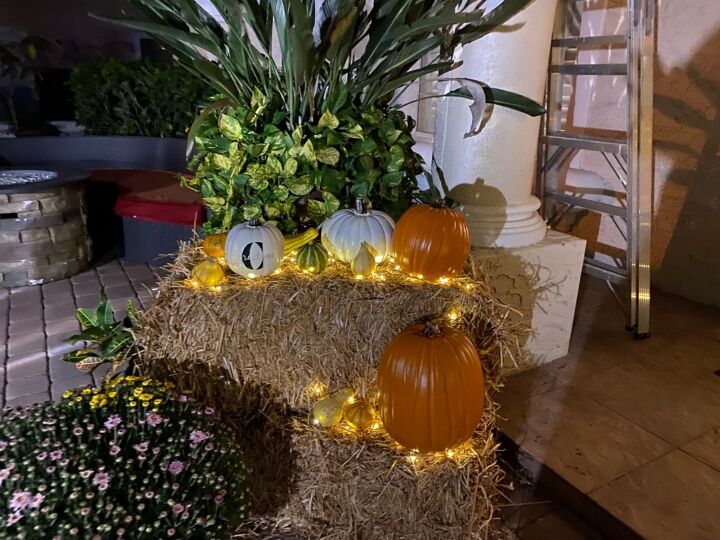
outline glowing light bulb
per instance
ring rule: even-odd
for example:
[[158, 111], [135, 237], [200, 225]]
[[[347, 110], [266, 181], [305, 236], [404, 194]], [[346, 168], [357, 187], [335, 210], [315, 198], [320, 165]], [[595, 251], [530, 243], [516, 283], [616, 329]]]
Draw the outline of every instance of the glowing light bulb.
[[252, 273], [250, 273], [246, 276], [250, 279], [255, 279], [257, 277], [256, 274]]
[[317, 269], [313, 266], [312, 266], [308, 268], [309, 273], [310, 272], [313, 272]]
[[448, 277], [440, 277], [438, 280], [439, 283], [442, 284], [448, 284], [450, 280]]
[[318, 425], [320, 425], [320, 420], [316, 418], [315, 417], [312, 421], [313, 424], [317, 426]]
[[355, 278], [355, 279], [359, 281], [364, 279], [364, 276], [360, 275], [356, 275]]
[[389, 258], [389, 262], [394, 263], [396, 260], [394, 256], [390, 256]]
[[378, 264], [382, 262], [384, 257], [379, 255], [376, 255], [375, 258], [375, 262]]
[[393, 268], [398, 271], [401, 270], [401, 266], [399, 265], [397, 265]]
[[446, 456], [449, 458], [452, 458], [454, 455], [454, 451], [452, 449], [448, 449], [446, 452]]
[[417, 278], [422, 280], [423, 278], [424, 280], [424, 275], [422, 274], [417, 274]]
[[222, 286], [218, 285], [219, 286], [215, 286], [213, 289], [214, 292], [218, 293], [222, 291]]
[[384, 274], [380, 274], [376, 276], [379, 280], [384, 281], [386, 280], [386, 278]]
[[281, 273], [281, 269], [279, 268], [272, 273], [275, 275], [279, 274]]
[[474, 284], [470, 283], [469, 283], [465, 285], [465, 289], [469, 291], [473, 290], [474, 288]]
[[411, 455], [407, 456], [407, 459], [410, 463], [414, 465], [417, 461], [418, 457], [414, 455]]
[[355, 402], [355, 398], [354, 396], [350, 396], [347, 400], [348, 405], [349, 404], [353, 404]]
[[460, 311], [456, 308], [451, 308], [453, 309], [449, 310], [446, 316], [449, 321], [453, 322], [459, 319], [460, 315]]
[[376, 422], [372, 424], [372, 430], [376, 430], [380, 429], [380, 424], [377, 422]]
[[327, 260], [331, 263], [337, 262], [336, 261], [336, 259], [332, 257]]

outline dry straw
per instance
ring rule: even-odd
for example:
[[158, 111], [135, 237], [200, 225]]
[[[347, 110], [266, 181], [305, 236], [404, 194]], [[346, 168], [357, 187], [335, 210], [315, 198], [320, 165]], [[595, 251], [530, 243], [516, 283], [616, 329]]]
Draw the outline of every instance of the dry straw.
[[240, 429], [253, 484], [252, 519], [237, 535], [238, 539], [265, 538], [274, 533], [290, 532], [302, 538], [336, 540], [349, 538], [410, 540], [485, 538], [492, 534], [501, 472], [495, 460], [496, 445], [491, 432], [495, 424], [495, 404], [488, 398], [484, 419], [470, 442], [452, 455], [412, 455], [392, 441], [382, 428], [363, 434], [338, 428], [327, 430], [310, 425], [307, 408], [315, 398], [307, 390], [319, 382], [326, 391], [349, 385], [361, 396], [374, 397], [377, 365], [383, 349], [402, 328], [424, 318], [440, 318], [465, 330], [481, 352], [489, 387], [495, 387], [501, 366], [512, 363], [521, 333], [506, 307], [494, 299], [484, 281], [474, 278], [474, 270], [446, 285], [407, 278], [390, 264], [381, 265], [375, 279], [357, 281], [343, 265], [333, 264], [320, 276], [307, 276], [287, 262], [280, 274], [252, 281], [231, 275], [220, 291], [212, 292], [188, 286], [192, 266], [202, 255], [197, 245], [185, 245], [160, 286], [159, 296], [145, 316], [145, 326], [137, 335], [142, 351], [139, 369], [154, 376], [172, 379], [196, 397], [214, 405]]
[[230, 275], [219, 293], [187, 286], [192, 267], [201, 255], [200, 249], [192, 245], [183, 247], [167, 278], [161, 281], [159, 295], [147, 314], [147, 324], [139, 338], [148, 358], [172, 358], [175, 363], [189, 369], [192, 363], [226, 369], [239, 382], [246, 381], [268, 386], [295, 409], [309, 406], [308, 387], [319, 381], [331, 389], [350, 386], [361, 396], [374, 396], [377, 365], [383, 350], [396, 334], [412, 323], [429, 318], [444, 318], [446, 323], [460, 327], [472, 338], [482, 355], [487, 378], [493, 384], [502, 366], [513, 364], [520, 328], [509, 316], [511, 310], [493, 297], [484, 281], [470, 277], [472, 273], [443, 284], [409, 278], [388, 262], [381, 265], [373, 279], [356, 280], [346, 265], [332, 262], [324, 273], [314, 276], [302, 272], [287, 261], [279, 274], [254, 281]]

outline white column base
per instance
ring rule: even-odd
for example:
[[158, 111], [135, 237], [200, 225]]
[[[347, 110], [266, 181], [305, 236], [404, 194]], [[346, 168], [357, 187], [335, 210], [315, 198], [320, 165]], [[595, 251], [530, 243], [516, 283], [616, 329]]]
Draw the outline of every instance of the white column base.
[[546, 234], [546, 224], [537, 211], [540, 205], [539, 199], [531, 195], [527, 200], [521, 203], [499, 206], [464, 205], [462, 209], [466, 216], [470, 230], [473, 247], [495, 247], [512, 248], [534, 244], [542, 242]]
[[531, 332], [523, 345], [524, 356], [518, 359], [518, 368], [507, 366], [507, 371], [522, 370], [549, 362], [567, 354], [569, 346], [576, 303], [585, 250], [586, 241], [555, 231], [549, 231], [542, 242], [528, 246], [504, 249], [490, 248], [474, 248], [471, 253], [480, 270], [485, 274], [494, 293], [501, 301], [518, 310], [517, 318], [523, 318], [529, 323]]

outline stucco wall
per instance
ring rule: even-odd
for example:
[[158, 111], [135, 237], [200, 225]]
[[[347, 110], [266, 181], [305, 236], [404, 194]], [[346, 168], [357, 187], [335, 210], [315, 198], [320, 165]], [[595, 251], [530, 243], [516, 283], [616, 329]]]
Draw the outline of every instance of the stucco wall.
[[[653, 281], [656, 286], [694, 300], [720, 307], [720, 2], [716, 0], [658, 0], [657, 53], [655, 68], [655, 190], [652, 250]], [[567, 127], [583, 132], [589, 127], [600, 127], [608, 135], [625, 130], [625, 77], [590, 78], [578, 76]], [[588, 194], [591, 186], [600, 182], [605, 192], [587, 195], [600, 200], [623, 202], [623, 191], [603, 157], [584, 152], [571, 162], [572, 169], [557, 181], [567, 189]], [[601, 259], [619, 255], [623, 241], [618, 229], [611, 221], [592, 214], [570, 214], [565, 221], [565, 229], [589, 239], [588, 247]], [[625, 12], [615, 0], [589, 0], [582, 16], [582, 28], [585, 35], [611, 34], [624, 31], [626, 23]], [[610, 51], [594, 51], [582, 53], [596, 61], [624, 61], [624, 50], [617, 49]]]

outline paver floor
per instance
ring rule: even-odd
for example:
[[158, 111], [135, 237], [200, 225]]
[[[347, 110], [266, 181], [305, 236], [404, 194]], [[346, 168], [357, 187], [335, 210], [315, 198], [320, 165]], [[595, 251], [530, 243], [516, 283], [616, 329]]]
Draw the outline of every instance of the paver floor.
[[155, 271], [145, 264], [131, 263], [121, 260], [112, 261], [72, 277], [39, 286], [0, 289], [0, 406], [21, 406], [57, 398], [67, 389], [97, 382], [104, 372], [97, 369], [92, 376], [79, 370], [73, 365], [62, 360], [63, 355], [80, 346], [65, 343], [64, 339], [80, 330], [75, 314], [77, 308], [95, 308], [103, 294], [108, 297], [117, 321], [124, 317], [129, 298], [139, 309], [144, 309], [153, 301], [157, 278]]
[[654, 290], [652, 301], [652, 338], [637, 341], [625, 330], [621, 308], [602, 282], [584, 276], [569, 355], [544, 366], [512, 376], [500, 396], [501, 429], [525, 453], [571, 485], [591, 506], [598, 505], [643, 538], [665, 540], [685, 538], [720, 539], [720, 450], [720, 311]]

